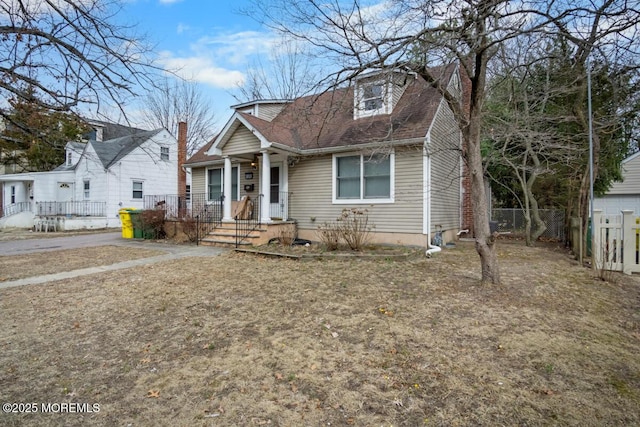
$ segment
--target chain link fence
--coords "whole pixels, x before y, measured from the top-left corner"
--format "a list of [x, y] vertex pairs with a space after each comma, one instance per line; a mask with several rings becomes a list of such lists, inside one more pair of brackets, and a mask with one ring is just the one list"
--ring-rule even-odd
[[[525, 218], [523, 209], [503, 208], [492, 209], [492, 219], [497, 225], [499, 232], [509, 232], [516, 234], [525, 235]], [[541, 237], [563, 241], [565, 238], [564, 215], [564, 210], [558, 209], [540, 209], [539, 213], [547, 228]]]

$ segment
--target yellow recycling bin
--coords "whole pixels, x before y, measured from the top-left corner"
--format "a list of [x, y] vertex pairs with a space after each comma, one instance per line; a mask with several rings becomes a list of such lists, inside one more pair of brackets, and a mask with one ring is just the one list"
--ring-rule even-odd
[[130, 210], [133, 210], [133, 208], [123, 208], [119, 210], [119, 216], [121, 221], [122, 227], [122, 238], [129, 238], [127, 239], [133, 238], [134, 234], [132, 220], [131, 222]]

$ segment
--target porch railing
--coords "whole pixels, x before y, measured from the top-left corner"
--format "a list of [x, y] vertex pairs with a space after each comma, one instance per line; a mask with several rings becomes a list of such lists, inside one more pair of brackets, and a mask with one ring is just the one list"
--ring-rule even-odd
[[37, 208], [36, 212], [38, 216], [72, 216], [95, 217], [106, 217], [106, 202], [78, 201], [56, 202], [49, 202], [45, 201], [36, 203]]
[[272, 192], [270, 196], [270, 203], [271, 203], [269, 215], [273, 219], [287, 220], [289, 217], [289, 200], [292, 193], [286, 192]]
[[0, 208], [0, 217], [6, 217], [31, 210], [31, 202], [27, 201], [28, 202], [19, 202], [8, 205]]
[[235, 246], [236, 248], [255, 230], [261, 225], [260, 210], [263, 195], [261, 194], [256, 198], [251, 200], [251, 202], [247, 205], [247, 209], [238, 211], [234, 218], [235, 220], [236, 230], [235, 234], [236, 238]]
[[206, 197], [202, 199], [198, 198], [191, 201], [195, 203], [191, 205], [193, 217], [196, 219], [196, 242], [199, 246], [200, 241], [210, 233], [214, 229], [222, 223], [224, 204], [224, 197], [221, 193], [213, 196], [214, 200], [207, 200]]

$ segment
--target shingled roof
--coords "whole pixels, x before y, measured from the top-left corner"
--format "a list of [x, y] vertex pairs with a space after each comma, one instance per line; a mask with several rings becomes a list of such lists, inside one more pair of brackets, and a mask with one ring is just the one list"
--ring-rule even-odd
[[140, 132], [135, 134], [109, 140], [102, 142], [90, 142], [101, 162], [105, 168], [109, 168], [113, 164], [121, 159], [150, 138], [163, 131], [163, 129], [156, 129], [158, 130]]
[[[419, 75], [412, 74], [408, 76], [407, 87], [390, 114], [384, 114], [354, 119], [354, 90], [353, 86], [299, 98], [290, 103], [270, 122], [246, 113], [236, 112], [237, 116], [247, 123], [267, 141], [280, 144], [302, 154], [319, 149], [332, 150], [340, 147], [376, 143], [395, 143], [424, 138], [434, 118], [443, 97], [439, 90]], [[220, 157], [206, 154], [216, 140], [217, 136], [189, 159], [185, 164], [196, 164], [220, 159]], [[456, 65], [439, 68], [444, 82], [450, 81]]]

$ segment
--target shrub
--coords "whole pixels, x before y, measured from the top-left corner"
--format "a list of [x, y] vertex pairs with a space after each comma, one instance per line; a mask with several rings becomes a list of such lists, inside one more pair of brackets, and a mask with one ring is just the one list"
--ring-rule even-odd
[[291, 246], [296, 238], [297, 233], [295, 228], [291, 227], [281, 227], [279, 231], [279, 235], [278, 236], [280, 244], [284, 246]]
[[196, 242], [198, 237], [197, 223], [196, 219], [189, 215], [186, 215], [181, 220], [183, 233], [187, 236], [187, 239], [191, 242]]
[[337, 220], [341, 238], [343, 239], [352, 250], [362, 250], [369, 241], [371, 228], [368, 223], [368, 210], [366, 209], [350, 208], [352, 209], [344, 208], [341, 215]]
[[316, 233], [320, 242], [326, 246], [329, 251], [337, 250], [341, 241], [345, 242], [351, 250], [361, 250], [367, 245], [370, 240], [370, 232], [373, 227], [369, 225], [368, 218], [368, 209], [345, 208], [335, 222], [331, 223], [326, 222], [319, 226]]
[[143, 233], [144, 238], [154, 238], [159, 239], [165, 237], [164, 229], [165, 215], [165, 210], [144, 210], [140, 213], [140, 217]]
[[335, 223], [328, 223], [326, 222], [319, 226], [316, 232], [319, 241], [326, 246], [327, 250], [334, 251], [338, 249], [340, 241], [340, 230], [339, 226]]

